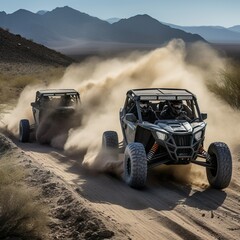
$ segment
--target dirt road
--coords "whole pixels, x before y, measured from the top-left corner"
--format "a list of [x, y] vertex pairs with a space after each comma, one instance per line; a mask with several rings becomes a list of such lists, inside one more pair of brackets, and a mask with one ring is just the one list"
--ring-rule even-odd
[[[50, 147], [40, 145], [36, 143], [31, 143], [23, 144], [13, 139], [15, 143], [26, 154], [31, 157], [33, 162], [40, 163], [44, 168], [49, 170], [61, 179], [71, 188], [76, 192], [78, 197], [84, 199], [87, 208], [97, 213], [103, 221], [116, 235], [112, 238], [129, 239], [239, 239], [240, 233], [240, 197], [239, 193], [240, 185], [240, 181], [238, 175], [240, 169], [239, 166], [238, 156], [233, 156], [234, 166], [234, 172], [232, 181], [230, 187], [222, 191], [211, 189], [206, 187], [204, 178], [199, 184], [186, 184], [172, 179], [166, 172], [163, 175], [160, 169], [150, 170], [146, 189], [139, 191], [128, 187], [122, 180], [111, 175], [93, 173], [83, 168], [81, 164], [82, 161], [81, 156], [77, 158], [72, 158], [67, 156], [62, 152]], [[180, 168], [179, 171], [184, 171], [186, 168]]]

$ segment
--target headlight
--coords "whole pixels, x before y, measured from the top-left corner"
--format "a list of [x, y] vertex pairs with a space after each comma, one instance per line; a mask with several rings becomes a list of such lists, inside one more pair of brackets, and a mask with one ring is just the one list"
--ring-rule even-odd
[[201, 139], [202, 135], [202, 131], [200, 131], [196, 133], [195, 136], [195, 140], [198, 141]]
[[158, 139], [162, 140], [162, 141], [166, 140], [167, 136], [167, 135], [161, 132], [156, 132]]

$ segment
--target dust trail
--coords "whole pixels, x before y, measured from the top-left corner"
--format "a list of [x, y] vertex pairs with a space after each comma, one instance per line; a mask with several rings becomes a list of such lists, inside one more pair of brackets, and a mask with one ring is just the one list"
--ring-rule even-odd
[[[207, 81], [215, 81], [218, 77], [219, 71], [225, 67], [225, 60], [220, 58], [214, 50], [204, 43], [196, 43], [187, 49], [184, 43], [180, 40], [174, 40], [164, 47], [148, 52], [134, 52], [128, 55], [105, 60], [94, 58], [88, 60], [82, 64], [76, 64], [69, 67], [66, 72], [63, 78], [58, 82], [49, 86], [49, 88], [74, 88], [80, 92], [83, 104], [83, 114], [82, 125], [78, 128], [70, 131], [64, 146], [66, 152], [75, 152], [88, 149], [83, 161], [84, 166], [102, 171], [112, 171], [119, 174], [121, 167], [117, 159], [106, 159], [98, 155], [101, 144], [102, 133], [107, 130], [114, 130], [118, 132], [121, 140], [121, 136], [119, 121], [119, 109], [123, 105], [127, 90], [134, 88], [157, 87], [166, 87], [185, 88], [191, 91], [197, 95], [201, 110], [208, 113], [208, 125], [206, 135], [206, 149], [210, 142], [217, 141], [223, 141], [232, 147], [239, 142], [239, 135], [237, 129], [239, 130], [240, 114], [222, 102], [209, 92], [206, 85]], [[34, 99], [34, 94], [37, 88], [27, 89], [22, 93], [17, 107], [8, 120], [8, 128], [16, 134], [18, 121], [22, 118], [29, 116], [30, 110], [23, 111], [28, 103]], [[185, 171], [185, 175], [189, 177], [189, 182], [193, 178], [202, 179], [204, 175], [198, 168], [192, 169], [190, 175], [188, 167]], [[54, 140], [54, 144], [58, 145], [58, 136]]]
[[27, 86], [22, 92], [20, 96], [16, 107], [11, 111], [3, 116], [3, 123], [7, 125], [5, 127], [10, 131], [16, 136], [17, 136], [18, 132], [18, 125], [20, 120], [23, 119], [29, 119], [31, 123], [32, 121], [33, 123], [33, 115], [32, 115], [30, 103], [34, 101], [35, 99], [35, 94], [37, 89], [42, 88], [44, 87], [40, 85], [36, 85], [34, 86]]

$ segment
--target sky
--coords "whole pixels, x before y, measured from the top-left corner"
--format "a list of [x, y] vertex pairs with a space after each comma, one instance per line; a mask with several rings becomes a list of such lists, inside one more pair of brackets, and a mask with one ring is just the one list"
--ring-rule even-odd
[[80, 11], [104, 20], [114, 17], [121, 18], [128, 18], [140, 14], [147, 14], [159, 20], [159, 21], [184, 26], [217, 26], [230, 27], [236, 25], [240, 25], [240, 0], [0, 0], [0, 11], [4, 11], [7, 13], [12, 13], [20, 9], [25, 9], [34, 12], [41, 10], [46, 10], [50, 11], [57, 7], [69, 6]]

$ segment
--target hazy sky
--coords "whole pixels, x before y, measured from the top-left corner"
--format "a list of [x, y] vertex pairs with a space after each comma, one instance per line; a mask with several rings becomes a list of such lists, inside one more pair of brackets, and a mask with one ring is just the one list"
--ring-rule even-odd
[[36, 12], [39, 10], [51, 10], [57, 7], [69, 6], [82, 12], [88, 13], [90, 15], [98, 17], [102, 19], [107, 19], [112, 17], [127, 18], [138, 14], [142, 14], [146, 13], [160, 21], [180, 25], [218, 25], [228, 27], [235, 25], [240, 25], [240, 0], [0, 0], [0, 11], [4, 11], [8, 13], [11, 13], [21, 8]]

